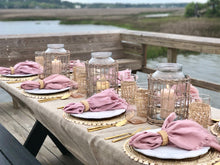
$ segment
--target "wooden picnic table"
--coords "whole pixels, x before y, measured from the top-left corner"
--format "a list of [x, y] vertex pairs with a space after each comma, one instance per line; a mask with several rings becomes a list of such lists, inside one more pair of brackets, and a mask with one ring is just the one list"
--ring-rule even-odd
[[[37, 98], [32, 98], [25, 95], [22, 89], [19, 89], [20, 83], [9, 84], [5, 81], [0, 81], [0, 86], [5, 90], [24, 103], [29, 107], [31, 112], [37, 121], [34, 127], [41, 127], [29, 136], [25, 144], [27, 148], [31, 150], [32, 153], [36, 155], [39, 150], [31, 144], [36, 144], [38, 137], [45, 138], [41, 136], [49, 135], [53, 140], [53, 137], [56, 144], [58, 144], [59, 149], [64, 153], [70, 152], [78, 159], [84, 164], [88, 165], [103, 164], [107, 165], [120, 164], [132, 165], [137, 164], [141, 164], [133, 160], [124, 152], [123, 147], [126, 140], [123, 140], [113, 144], [110, 140], [104, 140], [105, 137], [113, 136], [119, 134], [128, 132], [132, 132], [140, 128], [147, 128], [154, 129], [159, 127], [147, 123], [135, 125], [131, 124], [127, 124], [121, 127], [113, 127], [93, 132], [88, 132], [87, 128], [92, 127], [79, 123], [75, 123], [64, 118], [64, 112], [56, 107], [64, 106], [72, 102], [78, 102], [86, 98], [70, 98], [66, 100], [56, 100], [43, 103], [39, 103]], [[213, 109], [213, 116], [219, 115], [217, 109]], [[47, 132], [41, 133], [40, 129], [41, 129]], [[33, 141], [33, 136], [36, 138]], [[38, 144], [42, 143], [42, 139], [40, 143]]]

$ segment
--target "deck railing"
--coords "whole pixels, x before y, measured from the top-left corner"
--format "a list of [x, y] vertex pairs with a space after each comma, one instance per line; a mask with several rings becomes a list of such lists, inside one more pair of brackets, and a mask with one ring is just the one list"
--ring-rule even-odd
[[[156, 71], [147, 67], [147, 49], [148, 45], [163, 47], [167, 47], [167, 62], [174, 63], [178, 62], [177, 61], [177, 50], [186, 50], [204, 53], [215, 54], [219, 54], [220, 56], [220, 39], [216, 38], [200, 37], [193, 36], [181, 35], [162, 33], [149, 32], [135, 31], [125, 31], [120, 33], [121, 35], [121, 40], [124, 44], [124, 50], [128, 53], [136, 55], [138, 54], [142, 54], [143, 58], [142, 69], [143, 72], [147, 73], [151, 73]], [[210, 90], [220, 92], [220, 84], [210, 82], [196, 79], [192, 78], [191, 82], [196, 86]]]
[[[61, 43], [65, 44], [65, 48], [71, 51], [71, 59], [77, 59], [86, 60], [90, 59], [90, 53], [93, 51], [109, 51], [113, 52], [113, 58], [121, 60], [122, 69], [129, 65], [133, 70], [140, 70], [146, 73], [151, 73], [155, 71], [147, 67], [147, 47], [150, 45], [162, 47], [167, 47], [167, 62], [171, 62], [175, 63], [177, 60], [177, 50], [187, 50], [212, 54], [220, 54], [220, 39], [216, 38], [199, 37], [193, 36], [171, 34], [139, 31], [122, 30], [122, 31], [93, 32], [81, 33], [50, 34], [22, 35], [4, 35], [0, 36], [0, 66], [11, 66], [20, 61], [29, 60], [34, 60], [34, 52], [46, 50], [47, 44], [50, 43]], [[220, 84], [196, 79], [192, 78], [192, 83], [196, 86], [215, 91], [220, 92]]]

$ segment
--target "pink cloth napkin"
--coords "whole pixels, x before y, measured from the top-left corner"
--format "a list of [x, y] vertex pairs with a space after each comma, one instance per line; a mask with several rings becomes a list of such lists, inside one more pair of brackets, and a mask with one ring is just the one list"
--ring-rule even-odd
[[[61, 89], [69, 87], [77, 87], [77, 83], [72, 81], [68, 78], [66, 76], [57, 74], [52, 74], [54, 75], [51, 75], [47, 77], [43, 80], [44, 88], [45, 89]], [[38, 81], [26, 81], [22, 83], [21, 86], [22, 89], [26, 89], [28, 90], [40, 88], [40, 82]]]
[[[43, 70], [40, 64], [37, 63], [32, 61], [24, 61], [26, 62], [21, 62], [16, 64], [13, 68], [14, 68], [14, 74], [39, 74], [43, 73]], [[9, 68], [4, 67], [0, 67], [0, 74], [11, 74], [11, 69]]]
[[[190, 100], [192, 101], [196, 101], [194, 100], [198, 101], [202, 101], [200, 97], [199, 96], [199, 92], [197, 88], [191, 84], [190, 85], [190, 98], [191, 96]], [[185, 85], [173, 85], [171, 89], [174, 89], [175, 90], [175, 94], [178, 96], [179, 96], [183, 95], [186, 87]]]
[[[178, 95], [176, 96], [178, 96], [184, 93], [186, 86], [184, 85], [173, 85], [171, 89], [174, 89], [176, 94]], [[199, 92], [197, 88], [191, 84], [190, 85], [190, 95], [192, 95], [194, 97], [199, 99]]]
[[80, 62], [80, 60], [71, 60], [70, 63], [69, 68], [70, 66], [70, 71], [73, 71], [73, 67], [78, 67], [76, 66], [81, 67], [85, 67], [85, 63]]
[[[166, 131], [168, 135], [169, 143], [174, 145], [177, 147], [188, 150], [195, 150], [199, 149], [203, 147], [210, 147], [214, 148], [219, 151], [220, 151], [220, 146], [217, 141], [216, 137], [210, 134], [207, 129], [203, 128], [202, 126], [195, 122], [190, 120], [180, 120], [174, 121], [175, 117], [176, 119], [176, 115], [173, 111], [166, 119], [162, 127], [162, 130]], [[162, 142], [162, 138], [160, 134], [158, 133], [149, 132], [145, 131], [146, 132], [142, 132], [135, 135], [130, 139], [129, 144], [130, 145], [136, 148], [143, 149], [153, 149], [158, 147], [161, 146]]]
[[[89, 111], [93, 111], [94, 112], [111, 110], [122, 109], [127, 109], [127, 102], [123, 99], [120, 98], [116, 93], [114, 89], [107, 89], [105, 90], [92, 96], [86, 100], [89, 104]], [[83, 104], [81, 103], [71, 103], [64, 107], [64, 111], [71, 114], [74, 113], [83, 113], [83, 112], [85, 108]]]
[[118, 83], [120, 84], [121, 81], [134, 81], [135, 80], [134, 77], [133, 75], [132, 77], [131, 70], [127, 69], [126, 70], [118, 71]]

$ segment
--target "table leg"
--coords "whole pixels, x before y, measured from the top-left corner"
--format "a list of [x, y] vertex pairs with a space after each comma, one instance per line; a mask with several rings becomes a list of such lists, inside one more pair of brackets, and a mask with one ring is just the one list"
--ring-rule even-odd
[[49, 137], [50, 137], [57, 147], [61, 152], [62, 154], [66, 155], [71, 154], [62, 144], [49, 130], [48, 133]]
[[33, 127], [26, 140], [24, 144], [24, 147], [29, 150], [29, 152], [33, 154], [35, 156], [36, 156], [40, 149], [47, 135], [47, 131], [48, 132], [42, 124], [38, 121], [36, 121]]
[[25, 148], [26, 148], [35, 156], [37, 155], [43, 143], [47, 136], [48, 135], [56, 145], [63, 154], [68, 154], [69, 152], [55, 136], [46, 128], [38, 121], [36, 121], [33, 127], [26, 140], [24, 144]]

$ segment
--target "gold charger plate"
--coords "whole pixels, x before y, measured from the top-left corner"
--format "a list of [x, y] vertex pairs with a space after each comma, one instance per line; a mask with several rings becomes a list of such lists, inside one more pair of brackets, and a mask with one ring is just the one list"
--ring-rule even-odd
[[91, 126], [101, 126], [115, 124], [120, 121], [124, 120], [125, 118], [125, 114], [120, 115], [115, 117], [101, 120], [93, 120], [78, 118], [74, 117], [69, 114], [65, 112], [64, 111], [63, 116], [64, 118], [69, 121], [73, 122], [77, 124], [81, 124]]
[[207, 154], [194, 158], [177, 160], [169, 160], [161, 159], [150, 157], [143, 155], [136, 151], [129, 145], [129, 140], [131, 139], [128, 139], [124, 144], [123, 148], [125, 153], [132, 159], [137, 162], [148, 165], [195, 165], [199, 164], [212, 165], [212, 164], [217, 162], [220, 161], [220, 152], [213, 150], [215, 149], [210, 149]]
[[212, 121], [215, 122], [219, 122], [220, 120], [220, 112], [219, 114], [220, 110], [219, 109], [211, 107], [211, 116], [210, 116]]
[[14, 78], [10, 77], [5, 77], [1, 75], [0, 76], [0, 80], [5, 81], [25, 81], [35, 78], [35, 77], [38, 78], [38, 76], [34, 75], [35, 76], [23, 77], [12, 77]]
[[70, 92], [68, 91], [54, 94], [49, 94], [45, 95], [47, 94], [43, 95], [34, 94], [26, 93], [23, 89], [22, 94], [28, 97], [39, 99], [45, 99], [52, 98], [61, 97], [66, 94]]
[[211, 133], [218, 137], [219, 139], [220, 137], [220, 129], [218, 128], [219, 126], [218, 127], [218, 122], [216, 123], [210, 127], [210, 129]]

